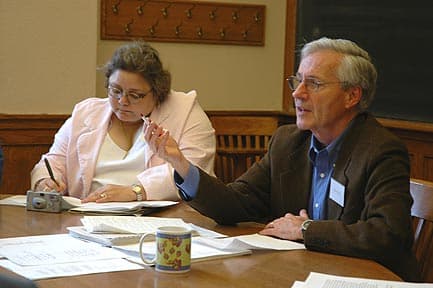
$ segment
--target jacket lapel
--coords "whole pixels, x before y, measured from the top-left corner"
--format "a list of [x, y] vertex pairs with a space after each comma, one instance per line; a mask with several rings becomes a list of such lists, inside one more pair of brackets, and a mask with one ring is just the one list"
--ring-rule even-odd
[[[355, 119], [353, 124], [344, 139], [339, 152], [332, 177], [346, 188], [349, 184], [350, 178], [347, 172], [351, 164], [351, 157], [353, 150], [353, 146], [357, 140], [357, 127], [361, 122], [365, 121], [367, 114], [363, 113], [357, 115]], [[343, 215], [344, 208], [328, 197], [328, 219], [341, 219], [342, 213]], [[348, 191], [347, 192], [345, 188], [344, 194], [346, 200]]]
[[[308, 159], [308, 155], [309, 141], [310, 137], [303, 140], [304, 141], [292, 154], [288, 155], [285, 169], [283, 168], [280, 174], [280, 186], [282, 190], [281, 193], [285, 212], [295, 213], [297, 215], [299, 212], [299, 207], [307, 208], [311, 187], [311, 174], [312, 168], [311, 163]], [[305, 183], [309, 183], [306, 187]]]
[[[104, 139], [106, 137], [111, 116], [111, 108], [108, 104], [104, 112], [95, 114], [91, 114], [83, 120], [83, 124], [82, 131], [77, 139], [77, 149], [79, 168], [79, 172], [81, 175], [83, 182], [83, 193], [89, 191], [94, 172], [95, 167], [100, 148]], [[105, 132], [100, 131], [105, 129]]]

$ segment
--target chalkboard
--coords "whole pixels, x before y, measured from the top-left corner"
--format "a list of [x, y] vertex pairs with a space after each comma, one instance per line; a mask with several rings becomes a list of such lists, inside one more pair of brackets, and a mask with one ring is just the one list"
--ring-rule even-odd
[[376, 96], [370, 110], [373, 114], [379, 117], [414, 121], [433, 122], [433, 0], [341, 0], [298, 0], [296, 41], [299, 48], [305, 43], [323, 36], [334, 38], [341, 38], [350, 39], [369, 52], [378, 71], [378, 78]]

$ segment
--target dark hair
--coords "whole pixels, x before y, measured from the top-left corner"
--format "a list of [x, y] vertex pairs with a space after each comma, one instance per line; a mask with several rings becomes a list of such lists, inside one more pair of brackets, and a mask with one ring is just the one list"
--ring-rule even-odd
[[106, 76], [106, 88], [108, 85], [108, 80], [112, 73], [113, 73], [117, 70], [122, 70], [139, 74], [147, 81], [151, 87], [157, 105], [158, 105], [165, 101], [171, 89], [171, 76], [169, 72], [163, 69], [163, 66], [158, 53], [155, 49], [145, 42], [141, 41], [134, 41], [117, 48], [112, 57], [105, 65], [103, 68]]

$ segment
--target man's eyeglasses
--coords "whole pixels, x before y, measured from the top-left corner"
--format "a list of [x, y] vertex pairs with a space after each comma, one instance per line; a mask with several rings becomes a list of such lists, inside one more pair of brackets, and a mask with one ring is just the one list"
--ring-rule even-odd
[[308, 92], [315, 92], [319, 90], [322, 86], [330, 84], [337, 84], [346, 83], [341, 81], [333, 82], [323, 82], [314, 78], [304, 78], [303, 80], [296, 76], [290, 76], [287, 80], [289, 88], [293, 91], [294, 91], [298, 88], [301, 83], [303, 83]]
[[133, 104], [139, 103], [144, 97], [152, 91], [152, 89], [151, 89], [147, 92], [129, 91], [125, 91], [117, 87], [111, 86], [113, 85], [108, 85], [107, 90], [108, 90], [108, 94], [109, 96], [118, 100], [124, 95], [125, 95], [130, 103]]

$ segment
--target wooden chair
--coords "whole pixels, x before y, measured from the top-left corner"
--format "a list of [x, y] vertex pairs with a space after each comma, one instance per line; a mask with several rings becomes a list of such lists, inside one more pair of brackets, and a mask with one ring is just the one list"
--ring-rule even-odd
[[412, 178], [410, 182], [410, 191], [414, 201], [411, 212], [413, 218], [414, 240], [413, 249], [420, 265], [422, 281], [425, 282], [433, 282], [433, 182], [426, 181]]
[[218, 178], [224, 182], [228, 183], [233, 181], [242, 174], [265, 154], [271, 137], [279, 125], [287, 123], [281, 116], [268, 113], [263, 113], [253, 116], [240, 114], [236, 116], [231, 115], [217, 114], [215, 112], [209, 117], [216, 132], [216, 142], [215, 172]]

